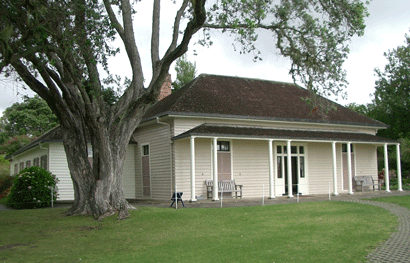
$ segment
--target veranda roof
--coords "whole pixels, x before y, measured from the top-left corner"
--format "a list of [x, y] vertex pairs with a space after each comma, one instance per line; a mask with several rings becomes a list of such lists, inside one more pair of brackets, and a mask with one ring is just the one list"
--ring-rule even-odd
[[177, 140], [193, 136], [198, 137], [208, 137], [248, 139], [258, 139], [291, 140], [314, 141], [326, 141], [349, 142], [355, 142], [379, 144], [389, 143], [394, 144], [399, 142], [394, 140], [374, 135], [361, 133], [336, 132], [324, 131], [297, 130], [264, 128], [232, 126], [223, 126], [208, 124], [203, 124], [172, 138], [173, 140]]

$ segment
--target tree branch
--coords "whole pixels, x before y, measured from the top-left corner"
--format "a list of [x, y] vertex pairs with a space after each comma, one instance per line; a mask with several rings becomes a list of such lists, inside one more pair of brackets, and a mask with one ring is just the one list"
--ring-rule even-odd
[[151, 46], [151, 56], [152, 70], [154, 71], [156, 63], [159, 61], [159, 44], [160, 38], [159, 40], [160, 22], [160, 0], [154, 0], [153, 7], [152, 27]]
[[197, 0], [193, 2], [193, 17], [188, 23], [184, 32], [183, 38], [180, 44], [176, 48], [165, 55], [160, 62], [160, 66], [153, 73], [153, 77], [148, 88], [147, 92], [151, 101], [155, 101], [155, 100], [164, 81], [168, 74], [169, 69], [172, 62], [182, 55], [188, 50], [188, 46], [190, 41], [195, 33], [200, 29], [201, 29], [206, 19], [206, 13], [205, 4], [206, 0]]
[[124, 29], [119, 22], [111, 6], [110, 1], [111, 0], [104, 0], [104, 5], [107, 12], [112, 25], [116, 30], [122, 39], [124, 40], [124, 33], [125, 35]]
[[180, 22], [185, 11], [188, 5], [189, 0], [184, 0], [184, 1], [181, 6], [177, 13], [174, 21], [173, 34], [172, 41], [165, 55], [165, 56], [169, 54], [170, 52], [174, 51], [177, 45], [179, 33]]

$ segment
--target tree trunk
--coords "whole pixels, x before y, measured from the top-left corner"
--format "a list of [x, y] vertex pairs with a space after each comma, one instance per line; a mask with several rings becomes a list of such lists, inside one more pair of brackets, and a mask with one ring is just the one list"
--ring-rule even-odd
[[[91, 215], [98, 220], [115, 213], [119, 213], [119, 220], [128, 217], [128, 209], [132, 208], [127, 202], [123, 191], [122, 174], [126, 151], [129, 141], [126, 134], [121, 136], [121, 140], [116, 139], [114, 144], [107, 134], [107, 129], [91, 131], [91, 140], [87, 140], [86, 132], [78, 127], [74, 133], [71, 126], [69, 130], [62, 126], [63, 141], [73, 185], [75, 198], [71, 208], [67, 213], [69, 215]], [[92, 160], [92, 165], [89, 160], [87, 144], [91, 142], [93, 155]]]

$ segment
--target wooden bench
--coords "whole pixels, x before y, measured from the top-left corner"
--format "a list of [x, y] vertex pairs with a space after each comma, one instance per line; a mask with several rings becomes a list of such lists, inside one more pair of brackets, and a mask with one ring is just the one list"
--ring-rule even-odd
[[375, 186], [378, 186], [378, 190], [381, 190], [381, 181], [377, 182], [374, 180], [372, 176], [355, 176], [354, 178], [355, 182], [355, 186], [356, 192], [359, 185], [361, 188], [361, 192], [363, 192], [363, 188], [366, 187], [372, 187], [374, 192], [375, 190]]
[[[243, 185], [237, 185], [234, 180], [223, 180], [218, 182], [218, 193], [235, 193], [235, 198], [239, 198], [238, 197], [242, 198], [242, 191]], [[207, 189], [207, 197], [208, 199], [212, 197], [212, 194], [214, 185], [213, 180], [205, 180], [205, 182]]]

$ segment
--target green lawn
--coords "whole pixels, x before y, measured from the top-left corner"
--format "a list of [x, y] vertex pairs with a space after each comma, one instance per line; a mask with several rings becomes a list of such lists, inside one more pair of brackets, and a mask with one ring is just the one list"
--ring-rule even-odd
[[394, 203], [407, 208], [410, 209], [410, 195], [405, 195], [407, 196], [395, 196], [389, 197], [375, 198], [369, 199], [373, 201], [383, 202]]
[[252, 207], [199, 209], [142, 208], [132, 212], [130, 219], [119, 221], [114, 216], [99, 222], [87, 217], [62, 217], [63, 209], [44, 209], [0, 212], [0, 262], [365, 262], [365, 256], [380, 243], [388, 239], [391, 232], [396, 230], [398, 220], [392, 215], [379, 207], [343, 202], [308, 203]]

